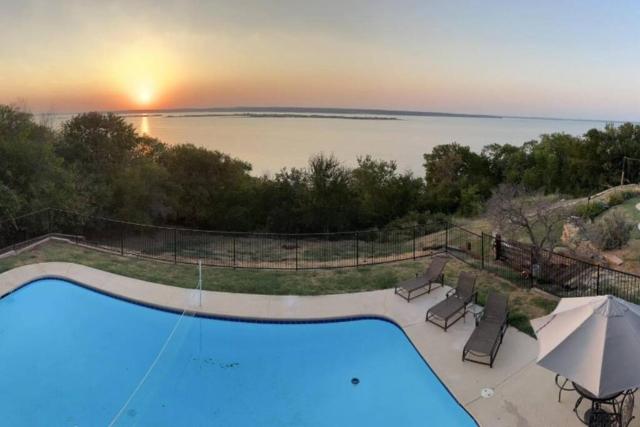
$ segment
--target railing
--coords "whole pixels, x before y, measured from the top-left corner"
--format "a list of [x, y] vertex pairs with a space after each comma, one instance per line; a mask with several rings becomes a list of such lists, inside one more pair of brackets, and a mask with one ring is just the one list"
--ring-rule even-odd
[[272, 269], [293, 270], [356, 267], [423, 258], [439, 253], [446, 252], [476, 268], [491, 272], [521, 287], [536, 287], [558, 296], [585, 296], [612, 294], [634, 302], [640, 302], [640, 276], [587, 261], [547, 251], [536, 252], [531, 245], [502, 239], [485, 233], [476, 233], [452, 223], [438, 222], [407, 228], [334, 233], [281, 234], [221, 232], [145, 225], [85, 215], [57, 209], [46, 209], [0, 223], [0, 254], [25, 247], [47, 235], [63, 236], [79, 245], [104, 250], [115, 254], [141, 257], [175, 263], [196, 264], [200, 259], [203, 265], [234, 268]]
[[576, 258], [544, 250], [537, 253], [532, 246], [524, 243], [505, 240], [499, 237], [482, 233], [478, 234], [456, 225], [452, 224], [448, 231], [447, 249], [450, 254], [475, 267], [492, 272], [522, 287], [536, 287], [559, 297], [591, 296], [609, 294], [640, 304], [640, 276]]
[[364, 266], [420, 258], [445, 251], [446, 223], [436, 222], [420, 226], [396, 229], [333, 233], [288, 234], [223, 232], [145, 225], [86, 215], [55, 209], [48, 209], [20, 217], [12, 222], [0, 223], [0, 253], [19, 249], [44, 235], [62, 235], [78, 244], [104, 250], [122, 255], [130, 255], [176, 263], [196, 264], [200, 259], [204, 265], [221, 267], [294, 270], [303, 269], [321, 269]]

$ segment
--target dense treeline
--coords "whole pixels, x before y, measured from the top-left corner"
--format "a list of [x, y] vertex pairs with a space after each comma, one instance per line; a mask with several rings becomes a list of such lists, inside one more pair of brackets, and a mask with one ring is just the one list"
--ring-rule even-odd
[[425, 156], [426, 179], [426, 204], [432, 211], [472, 215], [481, 211], [486, 201], [498, 184], [505, 183], [518, 184], [530, 190], [574, 196], [588, 195], [619, 184], [623, 167], [623, 157], [637, 160], [627, 160], [625, 170], [625, 182], [640, 183], [640, 126], [627, 123], [619, 126], [607, 125], [604, 130], [590, 129], [582, 138], [560, 133], [542, 135], [539, 141], [530, 141], [520, 146], [493, 144], [486, 146], [481, 153], [474, 153], [468, 148], [454, 143], [435, 147], [432, 153]]
[[[357, 167], [348, 168], [332, 156], [314, 155], [305, 168], [284, 169], [272, 177], [251, 176], [251, 165], [228, 155], [187, 144], [170, 146], [150, 137], [140, 135], [120, 117], [112, 114], [88, 113], [75, 116], [56, 131], [35, 122], [30, 114], [5, 106], [0, 106], [0, 218], [9, 217], [50, 206], [132, 221], [175, 224], [181, 226], [233, 230], [265, 230], [277, 232], [307, 232], [334, 231], [380, 227], [424, 219], [428, 214], [450, 214], [473, 215], [483, 211], [484, 204], [499, 183], [515, 183], [546, 192], [579, 195], [590, 193], [619, 183], [623, 156], [640, 158], [640, 126], [629, 124], [589, 130], [582, 138], [559, 134], [543, 135], [539, 141], [526, 142], [523, 146], [489, 144], [480, 154], [455, 143], [438, 146], [424, 156], [425, 178], [399, 171], [394, 162], [377, 160], [367, 156], [358, 159]], [[633, 182], [640, 182], [640, 162], [626, 170], [626, 177]]]

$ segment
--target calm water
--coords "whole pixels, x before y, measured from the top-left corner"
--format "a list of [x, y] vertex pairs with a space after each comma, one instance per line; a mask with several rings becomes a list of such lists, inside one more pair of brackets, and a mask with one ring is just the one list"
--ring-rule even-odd
[[[468, 118], [446, 117], [420, 117], [402, 116], [397, 120], [362, 120], [307, 118], [253, 118], [228, 116], [224, 117], [168, 117], [164, 116], [127, 117], [127, 121], [131, 123], [139, 130], [170, 144], [189, 143], [221, 151], [250, 162], [256, 175], [268, 172], [274, 173], [286, 166], [305, 166], [310, 155], [321, 152], [334, 154], [341, 160], [351, 165], [355, 164], [358, 156], [370, 154], [377, 158], [396, 161], [401, 170], [408, 169], [419, 175], [423, 174], [423, 154], [431, 151], [434, 146], [454, 142], [469, 146], [477, 152], [489, 143], [508, 143], [520, 145], [545, 133], [564, 132], [574, 135], [581, 135], [591, 128], [603, 128], [606, 122], [565, 120]], [[54, 121], [58, 122], [70, 116], [57, 116]]]
[[[416, 351], [399, 328], [383, 320], [362, 320], [307, 324], [273, 324], [238, 322], [189, 317], [132, 304], [97, 293], [60, 280], [39, 280], [0, 300], [0, 388], [5, 391], [0, 402], [3, 426], [105, 426], [111, 424], [121, 426], [232, 426], [236, 427], [289, 426], [337, 427], [342, 426], [474, 426], [474, 421], [451, 396]], [[359, 379], [359, 385], [351, 384], [354, 377]]]

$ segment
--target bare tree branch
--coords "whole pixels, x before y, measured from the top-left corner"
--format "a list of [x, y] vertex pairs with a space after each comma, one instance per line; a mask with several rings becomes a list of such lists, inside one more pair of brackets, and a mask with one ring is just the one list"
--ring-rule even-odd
[[529, 192], [524, 187], [510, 184], [501, 184], [488, 202], [488, 215], [494, 226], [501, 234], [510, 239], [516, 239], [524, 234], [534, 248], [537, 255], [541, 256], [546, 250], [549, 257], [560, 236], [558, 231], [559, 225], [566, 221], [567, 213], [566, 208], [560, 207], [556, 204], [557, 197], [544, 196], [540, 193]]

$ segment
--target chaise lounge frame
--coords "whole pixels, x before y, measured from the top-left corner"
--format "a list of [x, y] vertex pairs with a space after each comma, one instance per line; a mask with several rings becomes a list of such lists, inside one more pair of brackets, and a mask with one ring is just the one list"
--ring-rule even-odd
[[395, 293], [403, 298], [409, 303], [412, 299], [431, 292], [432, 289], [440, 287], [444, 285], [444, 269], [449, 259], [449, 258], [441, 256], [435, 256], [423, 274], [416, 277], [396, 284], [395, 289]]
[[468, 305], [476, 301], [477, 295], [475, 287], [476, 276], [468, 272], [461, 272], [458, 278], [458, 283], [457, 287], [448, 291], [445, 299], [432, 307], [426, 312], [425, 320], [443, 328], [446, 332], [449, 326], [464, 318], [466, 314]]
[[508, 326], [509, 309], [507, 296], [497, 292], [490, 292], [488, 296], [484, 309], [476, 315], [476, 327], [472, 333], [464, 347], [462, 355], [462, 361], [468, 361], [492, 367], [502, 342]]

